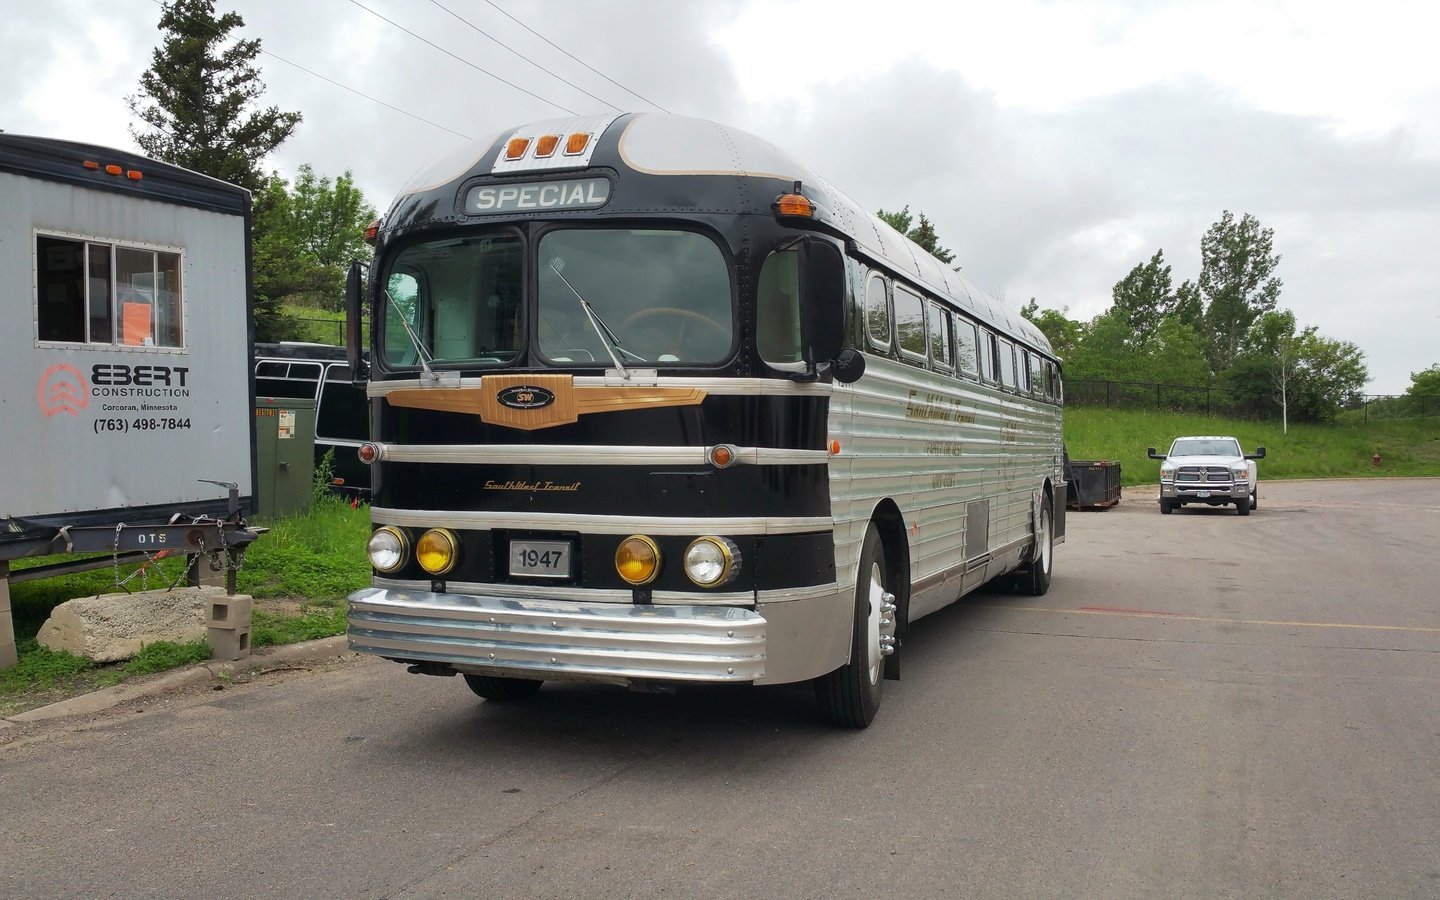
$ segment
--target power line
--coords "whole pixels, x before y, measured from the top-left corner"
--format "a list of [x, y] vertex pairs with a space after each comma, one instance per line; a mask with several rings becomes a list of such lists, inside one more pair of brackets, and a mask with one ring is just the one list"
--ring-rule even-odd
[[356, 0], [348, 0], [354, 5], [452, 58], [494, 79], [550, 106], [572, 115], [579, 115], [575, 111], [553, 101], [547, 99], [525, 88], [491, 72], [476, 64], [446, 49], [373, 10]]
[[[374, 97], [266, 50], [262, 46], [259, 52], [363, 98], [418, 121], [467, 140], [474, 140], [471, 136], [465, 134]], [[192, 23], [205, 26], [213, 36], [224, 37], [223, 33], [208, 20], [192, 15], [188, 16], [178, 9], [168, 10]], [[166, 10], [165, 0], [152, 0], [157, 5]], [[171, 134], [171, 138], [180, 139], [177, 135]]]
[[513, 55], [518, 57], [538, 70], [558, 80], [613, 110], [619, 110], [614, 105], [574, 83], [534, 62], [523, 54], [510, 47], [503, 42], [445, 6], [437, 0], [429, 0], [432, 4]]
[[647, 104], [663, 112], [670, 111], [632, 90], [601, 72], [533, 29], [510, 13], [489, 0], [483, 0], [490, 6], [498, 11], [533, 35], [595, 74]]

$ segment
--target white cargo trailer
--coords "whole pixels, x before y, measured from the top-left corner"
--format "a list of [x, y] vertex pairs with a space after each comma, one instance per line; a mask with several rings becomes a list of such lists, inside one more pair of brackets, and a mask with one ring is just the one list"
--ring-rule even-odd
[[254, 479], [254, 426], [251, 369], [250, 197], [247, 191], [210, 177], [123, 151], [78, 143], [0, 133], [0, 627], [0, 669], [15, 661], [8, 589], [10, 559], [92, 549], [215, 553], [219, 544], [236, 551], [254, 536], [240, 517], [251, 510]]

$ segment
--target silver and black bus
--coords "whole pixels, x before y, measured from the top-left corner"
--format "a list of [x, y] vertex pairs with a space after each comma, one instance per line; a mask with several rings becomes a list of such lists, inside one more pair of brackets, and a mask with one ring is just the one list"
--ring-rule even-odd
[[[611, 682], [645, 690], [698, 682], [773, 684], [813, 681], [823, 717], [842, 726], [868, 726], [878, 709], [884, 677], [898, 677], [900, 644], [917, 619], [1000, 577], [1035, 595], [1049, 587], [1053, 546], [1064, 539], [1060, 364], [1042, 334], [784, 153], [756, 137], [713, 122], [662, 114], [628, 114], [534, 122], [470, 147], [416, 177], [375, 227], [373, 264], [352, 268], [347, 293], [351, 369], [366, 376], [372, 436], [359, 453], [372, 466], [372, 586], [350, 596], [349, 644], [431, 675], [462, 674], [474, 693], [493, 701], [527, 698], [546, 680]], [[364, 307], [373, 323], [369, 365], [362, 369], [359, 325]]]

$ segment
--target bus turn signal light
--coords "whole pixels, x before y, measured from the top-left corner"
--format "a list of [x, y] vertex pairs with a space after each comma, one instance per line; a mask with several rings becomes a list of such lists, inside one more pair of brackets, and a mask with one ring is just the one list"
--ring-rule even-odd
[[809, 199], [799, 194], [790, 193], [781, 195], [776, 202], [777, 215], [784, 217], [788, 216], [810, 218], [814, 218], [814, 205]]

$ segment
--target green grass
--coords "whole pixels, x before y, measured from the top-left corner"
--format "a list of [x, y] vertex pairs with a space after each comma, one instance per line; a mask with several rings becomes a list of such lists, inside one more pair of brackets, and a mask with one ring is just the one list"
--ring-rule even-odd
[[[256, 520], [250, 524], [271, 529], [248, 548], [237, 576], [238, 590], [257, 599], [252, 628], [252, 646], [285, 644], [342, 634], [345, 626], [345, 596], [369, 583], [370, 571], [364, 548], [370, 529], [368, 506], [354, 509], [336, 497], [317, 498], [308, 516], [272, 521]], [[205, 641], [180, 644], [162, 641], [146, 645], [137, 658], [113, 665], [98, 665], [87, 659], [40, 646], [34, 638], [55, 605], [70, 599], [118, 592], [116, 571], [109, 567], [93, 571], [11, 585], [19, 664], [0, 674], [0, 699], [24, 703], [25, 696], [46, 700], [111, 684], [132, 676], [165, 670], [210, 658]], [[151, 589], [164, 588], [183, 575], [183, 558], [170, 558], [153, 563], [143, 572]], [[14, 571], [62, 558], [41, 558], [14, 562]], [[128, 578], [138, 567], [134, 563], [120, 568], [118, 578]], [[142, 589], [142, 576], [135, 576], [126, 585], [134, 592]]]
[[[1440, 418], [1418, 418], [1329, 425], [1291, 425], [1285, 434], [1280, 424], [1157, 412], [1070, 408], [1065, 411], [1065, 438], [1071, 460], [1119, 460], [1123, 485], [1148, 484], [1157, 481], [1159, 463], [1146, 457], [1147, 446], [1163, 454], [1174, 437], [1189, 434], [1234, 435], [1248, 452], [1265, 445], [1268, 456], [1258, 463], [1261, 479], [1399, 476], [1440, 476]], [[1378, 452], [1382, 458], [1379, 468], [1372, 464], [1372, 456]]]
[[[343, 311], [330, 311], [312, 307], [285, 305], [284, 313], [295, 320], [299, 331], [295, 340], [334, 345], [344, 345], [344, 333], [345, 315]], [[369, 329], [368, 322], [362, 322], [362, 339], [368, 342]]]

